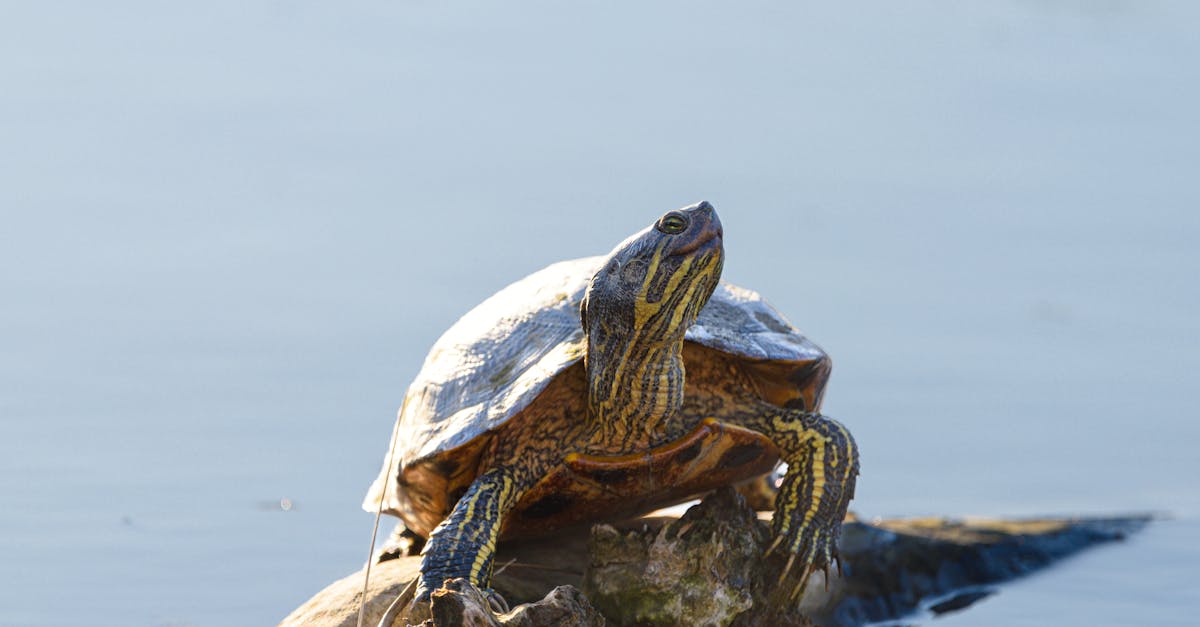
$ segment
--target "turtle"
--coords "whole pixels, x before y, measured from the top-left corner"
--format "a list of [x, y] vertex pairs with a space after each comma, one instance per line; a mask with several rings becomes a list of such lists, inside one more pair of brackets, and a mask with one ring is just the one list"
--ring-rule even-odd
[[859, 450], [847, 428], [819, 411], [831, 367], [830, 358], [755, 292], [719, 280], [724, 262], [723, 227], [712, 204], [702, 202], [669, 212], [616, 246], [610, 254], [555, 263], [506, 287], [467, 313], [437, 340], [404, 397], [385, 462], [362, 505], [370, 512], [382, 511], [402, 519], [398, 529], [425, 541], [413, 605], [420, 605], [447, 579], [463, 577], [488, 593], [497, 540], [534, 535], [575, 524], [626, 518], [689, 499], [717, 488], [767, 475], [783, 462], [788, 466], [775, 494], [772, 550], [790, 555], [780, 580], [800, 579], [789, 597], [794, 600], [814, 570], [826, 571], [837, 558], [837, 542], [859, 470]]

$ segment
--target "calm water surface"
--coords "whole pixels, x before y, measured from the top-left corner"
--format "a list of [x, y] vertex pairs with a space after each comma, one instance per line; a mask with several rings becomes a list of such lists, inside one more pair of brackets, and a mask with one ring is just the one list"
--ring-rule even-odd
[[814, 3], [612, 3], [208, 2], [187, 8], [156, 3], [10, 2], [0, 14], [0, 497], [0, 625], [245, 625], [274, 623], [318, 589], [362, 565], [371, 521], [357, 506], [384, 453], [395, 410], [428, 347], [456, 317], [505, 284], [557, 259], [601, 253], [664, 211], [704, 198], [720, 208], [727, 235], [727, 279], [760, 290], [836, 359], [826, 410], [853, 428], [865, 460], [855, 509], [864, 515], [1170, 512], [1175, 519], [1007, 587], [945, 625], [1188, 625], [1200, 611], [1200, 505], [1196, 373], [1200, 368], [1200, 198], [1195, 175], [1200, 158], [1200, 9], [1191, 2], [869, 3], [845, 11]]

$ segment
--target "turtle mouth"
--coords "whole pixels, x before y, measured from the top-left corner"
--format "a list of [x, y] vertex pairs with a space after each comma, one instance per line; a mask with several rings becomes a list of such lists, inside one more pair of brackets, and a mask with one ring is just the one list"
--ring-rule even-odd
[[672, 256], [687, 255], [703, 250], [707, 250], [721, 247], [723, 243], [723, 231], [720, 223], [715, 217], [704, 226], [703, 230], [692, 239], [686, 243], [674, 249], [671, 254]]

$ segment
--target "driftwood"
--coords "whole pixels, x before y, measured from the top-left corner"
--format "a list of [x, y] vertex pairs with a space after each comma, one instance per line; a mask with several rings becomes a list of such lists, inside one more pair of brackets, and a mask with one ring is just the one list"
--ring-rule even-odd
[[[731, 490], [718, 490], [681, 517], [648, 517], [621, 524], [571, 530], [549, 537], [500, 545], [492, 587], [518, 607], [500, 616], [490, 611], [485, 596], [464, 580], [453, 580], [435, 594], [432, 606], [435, 627], [470, 626], [604, 625], [735, 625], [779, 624], [852, 625], [898, 617], [922, 609], [936, 613], [960, 609], [991, 593], [988, 585], [1023, 575], [1096, 543], [1120, 539], [1144, 525], [1148, 518], [997, 520], [910, 519], [871, 522], [846, 521], [841, 544], [844, 575], [815, 573], [798, 603], [785, 601], [778, 592], [782, 557], [761, 558], [771, 539], [767, 524]], [[281, 622], [281, 626], [356, 626], [363, 575], [361, 571], [328, 586]], [[364, 623], [373, 626], [416, 575], [420, 557], [404, 557], [373, 565]]]

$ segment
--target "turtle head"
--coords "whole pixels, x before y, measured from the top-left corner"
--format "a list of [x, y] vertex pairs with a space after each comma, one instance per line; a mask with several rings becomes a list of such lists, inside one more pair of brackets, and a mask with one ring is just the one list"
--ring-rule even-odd
[[617, 245], [591, 280], [581, 306], [581, 316], [584, 329], [592, 342], [608, 338], [595, 337], [597, 330], [606, 336], [615, 333], [622, 344], [654, 345], [680, 342], [717, 285], [723, 265], [723, 235], [721, 223], [711, 204], [701, 203], [666, 213], [651, 225]]
[[661, 216], [655, 223], [625, 240], [611, 252], [588, 285], [581, 307], [582, 324], [587, 338], [585, 365], [587, 371], [589, 415], [597, 422], [596, 436], [604, 446], [626, 441], [630, 434], [644, 434], [653, 440], [663, 423], [681, 407], [685, 372], [682, 355], [684, 336], [717, 286], [723, 263], [722, 227], [713, 207], [705, 201]]

